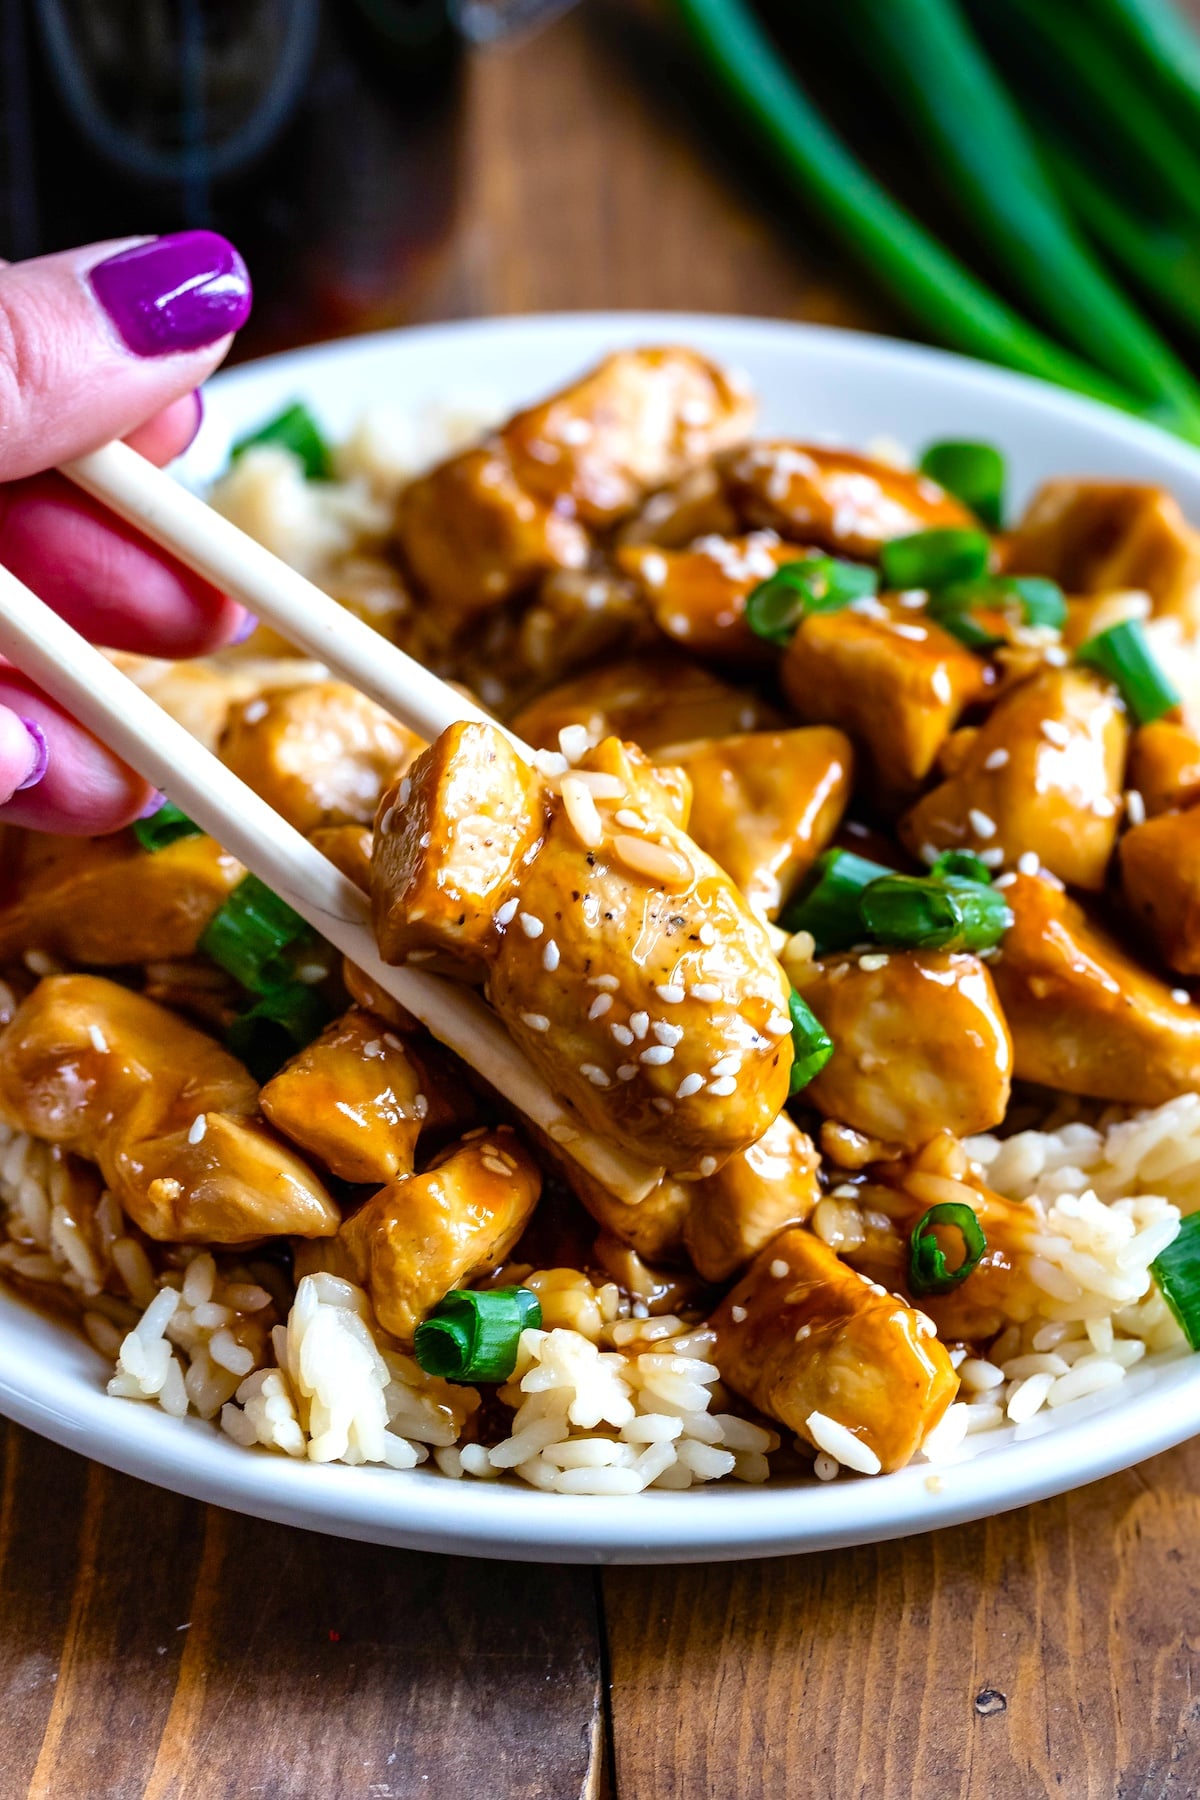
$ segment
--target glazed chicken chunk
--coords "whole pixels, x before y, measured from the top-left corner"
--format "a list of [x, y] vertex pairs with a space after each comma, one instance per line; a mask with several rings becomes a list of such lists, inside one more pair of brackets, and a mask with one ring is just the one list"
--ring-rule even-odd
[[928, 529], [977, 526], [972, 515], [933, 481], [917, 473], [899, 469], [849, 450], [768, 440], [732, 452], [721, 461], [726, 494], [745, 526], [773, 529], [783, 537], [851, 558], [872, 559], [889, 540]]
[[272, 1235], [331, 1236], [338, 1228], [340, 1213], [314, 1173], [255, 1116], [257, 1085], [238, 1061], [206, 1035], [152, 1002], [104, 978], [65, 974], [42, 981], [0, 1036], [0, 1114], [8, 1123], [95, 1161], [124, 1210], [152, 1239], [237, 1244]]
[[1184, 725], [1164, 718], [1135, 730], [1131, 738], [1127, 775], [1128, 787], [1140, 794], [1145, 812], [1150, 817], [1178, 808], [1188, 808], [1200, 800], [1200, 739]]
[[807, 548], [784, 542], [773, 532], [758, 532], [734, 539], [708, 535], [681, 549], [661, 549], [655, 544], [623, 547], [617, 554], [620, 568], [637, 579], [646, 604], [660, 630], [690, 652], [758, 666], [769, 656], [762, 641], [752, 633], [743, 618], [747, 599], [756, 586], [784, 564], [812, 554]]
[[613, 734], [651, 751], [666, 744], [772, 728], [784, 723], [779, 712], [752, 690], [733, 687], [699, 663], [671, 650], [609, 664], [553, 687], [516, 715], [512, 726], [524, 740], [536, 747], [557, 750], [562, 729], [581, 726], [593, 743]]
[[1194, 810], [1164, 813], [1129, 830], [1121, 841], [1120, 864], [1123, 888], [1131, 913], [1146, 925], [1166, 965], [1187, 976], [1200, 975], [1200, 811]]
[[703, 1174], [762, 1135], [785, 1101], [791, 1056], [788, 990], [764, 930], [726, 875], [681, 831], [678, 821], [686, 815], [686, 781], [653, 768], [635, 749], [608, 738], [550, 788], [519, 762], [497, 729], [481, 726], [451, 728], [415, 764], [404, 788], [385, 797], [375, 840], [373, 900], [382, 955], [396, 961], [415, 944], [483, 958], [491, 1002], [532, 1061], [593, 1128], [668, 1169]]
[[1100, 480], [1056, 479], [1042, 485], [1008, 542], [1006, 565], [1010, 570], [1050, 576], [1073, 594], [1101, 594], [1116, 590], [1140, 590], [1149, 595], [1156, 613], [1177, 615], [1193, 628], [1200, 620], [1200, 536], [1185, 520], [1176, 500], [1164, 489], [1150, 484]]
[[952, 1402], [959, 1382], [929, 1318], [848, 1266], [808, 1230], [794, 1228], [782, 1233], [761, 1250], [745, 1276], [722, 1301], [711, 1321], [717, 1332], [716, 1356], [724, 1380], [760, 1410], [818, 1448], [829, 1420], [859, 1441], [863, 1470], [889, 1472], [907, 1463]]

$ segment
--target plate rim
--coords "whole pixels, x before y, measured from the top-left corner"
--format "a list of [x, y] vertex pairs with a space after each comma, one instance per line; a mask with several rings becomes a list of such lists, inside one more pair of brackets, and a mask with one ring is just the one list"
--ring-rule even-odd
[[[1020, 1427], [1009, 1439], [961, 1462], [910, 1465], [892, 1476], [832, 1483], [730, 1484], [678, 1493], [654, 1492], [613, 1503], [602, 1497], [548, 1495], [523, 1485], [430, 1479], [430, 1472], [315, 1465], [236, 1445], [205, 1421], [171, 1419], [158, 1407], [111, 1399], [79, 1364], [102, 1359], [72, 1328], [0, 1288], [0, 1414], [104, 1465], [198, 1500], [328, 1534], [412, 1548], [497, 1558], [599, 1563], [697, 1562], [830, 1550], [954, 1526], [1067, 1492], [1167, 1450], [1200, 1430], [1200, 1355], [1146, 1359], [1118, 1390], [1074, 1403], [1051, 1429]], [[1064, 418], [1165, 461], [1200, 489], [1200, 452], [1141, 419], [1043, 381], [939, 348], [838, 327], [764, 317], [630, 308], [508, 315], [407, 326], [283, 351], [221, 371], [208, 386], [214, 394], [324, 366], [465, 338], [578, 337], [581, 360], [604, 346], [660, 333], [697, 344], [735, 337], [764, 346], [827, 348], [844, 362], [936, 370], [964, 392], [1010, 395], [1024, 410]], [[78, 1352], [58, 1366], [41, 1362], [36, 1351], [48, 1333], [70, 1340]], [[1113, 1424], [1140, 1403], [1142, 1412], [1132, 1444]], [[1047, 1458], [1011, 1454], [1044, 1436], [1055, 1448]], [[190, 455], [175, 466], [185, 479], [196, 460]]]

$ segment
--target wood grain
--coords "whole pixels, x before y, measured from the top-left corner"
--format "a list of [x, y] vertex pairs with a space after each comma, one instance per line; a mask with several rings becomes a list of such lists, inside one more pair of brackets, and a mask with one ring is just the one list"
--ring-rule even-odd
[[517, 1800], [594, 1800], [599, 1791], [603, 1729], [595, 1584], [591, 1571], [396, 1553], [243, 1519], [115, 1475], [9, 1426], [0, 1462], [0, 1795], [11, 1800], [200, 1800], [261, 1795], [277, 1800], [364, 1796], [374, 1800], [477, 1800], [482, 1789]]
[[1194, 1692], [1200, 1619], [1200, 1446], [1194, 1444], [1075, 1494], [975, 1525], [902, 1542], [823, 1556], [679, 1570], [612, 1570], [605, 1577], [617, 1793], [663, 1800], [883, 1800], [916, 1795], [922, 1800], [1183, 1800], [1200, 1792], [1200, 1702]]

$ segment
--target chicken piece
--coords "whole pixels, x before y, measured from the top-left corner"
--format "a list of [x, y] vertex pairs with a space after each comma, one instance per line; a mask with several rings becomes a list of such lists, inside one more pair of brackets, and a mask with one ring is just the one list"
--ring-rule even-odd
[[421, 749], [421, 739], [345, 682], [325, 681], [273, 692], [232, 708], [219, 747], [220, 759], [296, 828], [306, 834], [319, 827], [370, 823], [384, 788], [402, 775]]
[[773, 659], [771, 649], [749, 629], [743, 618], [746, 602], [755, 587], [784, 564], [813, 555], [810, 549], [782, 542], [773, 532], [761, 532], [733, 539], [710, 535], [684, 549], [664, 550], [654, 545], [625, 547], [618, 551], [618, 565], [639, 583], [644, 600], [662, 632], [696, 655], [720, 657], [751, 665], [768, 665]]
[[878, 785], [890, 794], [912, 789], [926, 777], [962, 709], [985, 694], [992, 678], [991, 667], [931, 620], [901, 605], [893, 595], [806, 617], [785, 651], [780, 673], [785, 695], [804, 723], [839, 725], [870, 755]]
[[311, 1170], [251, 1115], [255, 1107], [258, 1087], [241, 1064], [207, 1036], [135, 992], [99, 977], [63, 974], [40, 982], [0, 1037], [0, 1116], [16, 1127], [96, 1162], [123, 1209], [151, 1238], [236, 1244], [271, 1235], [330, 1236], [338, 1229], [339, 1211]]
[[1013, 1069], [1013, 1046], [988, 969], [973, 955], [942, 951], [839, 956], [794, 969], [798, 990], [836, 1044], [833, 1056], [805, 1090], [805, 1098], [824, 1115], [882, 1142], [915, 1150], [945, 1128], [962, 1137], [998, 1125], [1006, 1112]]
[[547, 1140], [547, 1147], [563, 1176], [588, 1212], [611, 1238], [630, 1248], [649, 1263], [683, 1261], [683, 1227], [701, 1182], [682, 1181], [668, 1174], [641, 1201], [633, 1204], [618, 1198], [572, 1159], [561, 1155]]
[[1006, 570], [1051, 576], [1073, 595], [1102, 594], [1114, 590], [1141, 590], [1149, 594], [1155, 613], [1176, 615], [1193, 628], [1200, 620], [1200, 537], [1185, 519], [1175, 499], [1162, 487], [1132, 482], [1063, 478], [1049, 481], [1039, 489], [1006, 546]]
[[1186, 727], [1165, 718], [1134, 730], [1131, 740], [1126, 780], [1129, 788], [1140, 793], [1146, 814], [1150, 817], [1178, 808], [1187, 808], [1200, 801], [1200, 739]]
[[690, 350], [666, 348], [617, 352], [568, 389], [519, 414], [483, 446], [462, 453], [409, 485], [399, 497], [397, 541], [411, 571], [456, 624], [517, 594], [554, 569], [583, 569], [590, 554], [586, 528], [606, 528], [635, 510], [650, 492], [675, 482], [718, 450], [742, 439], [752, 420], [752, 402], [715, 366]]
[[1200, 1087], [1200, 1010], [1174, 998], [1170, 987], [1139, 964], [1054, 883], [1032, 876], [1015, 876], [1005, 895], [1015, 917], [991, 971], [1013, 1040], [1015, 1077], [1071, 1093], [1151, 1107]]
[[744, 526], [772, 529], [787, 539], [819, 546], [843, 557], [873, 559], [886, 541], [932, 528], [978, 528], [976, 517], [929, 478], [914, 471], [901, 470], [852, 451], [780, 441], [754, 443], [724, 457], [721, 463], [728, 497]]
[[353, 1007], [289, 1062], [263, 1087], [259, 1099], [262, 1111], [276, 1129], [340, 1178], [352, 1182], [385, 1182], [412, 1171], [417, 1140], [424, 1128], [452, 1125], [456, 1112], [443, 1101], [420, 1055], [368, 1013]]
[[682, 655], [666, 651], [646, 657], [614, 663], [587, 672], [548, 691], [517, 714], [512, 729], [533, 746], [558, 750], [560, 730], [580, 725], [594, 743], [612, 734], [652, 751], [662, 744], [771, 728], [782, 723], [781, 714], [750, 690], [738, 690]]
[[635, 515], [623, 523], [616, 535], [616, 543], [622, 548], [650, 543], [665, 548], [682, 548], [707, 535], [733, 536], [738, 528], [737, 517], [726, 495], [722, 477], [711, 462], [689, 472], [678, 484], [652, 494]]
[[1166, 965], [1184, 975], [1200, 975], [1200, 810], [1164, 813], [1127, 831], [1120, 844], [1120, 867], [1123, 890], [1131, 912], [1147, 926]]
[[907, 1464], [945, 1412], [957, 1392], [957, 1376], [927, 1317], [841, 1262], [832, 1250], [803, 1228], [785, 1230], [761, 1250], [743, 1279], [733, 1288], [709, 1321], [717, 1333], [715, 1356], [726, 1383], [763, 1412], [819, 1448], [809, 1421], [815, 1412], [848, 1429], [886, 1474]]
[[648, 765], [633, 748], [610, 738], [584, 757], [581, 769], [614, 778], [602, 798], [599, 842], [584, 842], [564, 805], [554, 805], [542, 847], [520, 879], [520, 914], [505, 923], [489, 974], [489, 998], [529, 1057], [593, 1128], [673, 1172], [707, 1173], [761, 1136], [785, 1102], [791, 1059], [788, 990], [763, 925], [751, 914], [726, 875], [665, 814], [641, 802], [635, 808], [645, 825], [635, 827], [631, 807], [645, 792]]
[[223, 651], [212, 657], [167, 662], [128, 653], [108, 652], [114, 663], [208, 749], [215, 751], [230, 709], [280, 686], [292, 687], [326, 678], [324, 665], [297, 657], [284, 645], [280, 654], [270, 656], [244, 653], [243, 649]]
[[1151, 604], [1147, 594], [1135, 590], [1120, 590], [1093, 595], [1066, 597], [1067, 615], [1061, 634], [1063, 645], [1070, 650], [1076, 650], [1092, 638], [1120, 623], [1145, 621], [1151, 617]]
[[324, 855], [349, 879], [365, 891], [369, 891], [373, 838], [371, 830], [360, 826], [348, 825], [319, 827], [307, 835], [312, 845]]
[[900, 825], [902, 839], [915, 856], [957, 847], [993, 853], [1001, 848], [1008, 864], [1030, 852], [1063, 881], [1090, 891], [1102, 890], [1116, 840], [1129, 734], [1125, 709], [1113, 686], [1102, 677], [1079, 667], [1049, 667], [1009, 691], [997, 704], [984, 724], [966, 738], [964, 754], [951, 754], [951, 777], [922, 797]]
[[518, 757], [501, 731], [483, 723], [461, 723], [447, 729], [382, 800], [374, 837], [371, 883], [374, 928], [382, 957], [388, 962], [402, 962], [413, 949], [446, 949], [458, 957], [489, 952], [496, 942], [495, 912], [515, 889], [542, 836], [545, 814], [537, 775]]
[[451, 1148], [421, 1176], [401, 1176], [380, 1190], [343, 1225], [338, 1242], [350, 1260], [357, 1280], [367, 1287], [379, 1322], [408, 1349], [417, 1325], [446, 1292], [487, 1274], [502, 1263], [522, 1232], [538, 1201], [542, 1177], [532, 1157], [511, 1127], [501, 1126], [474, 1134]]
[[730, 876], [756, 914], [774, 919], [809, 866], [834, 836], [851, 794], [854, 749], [842, 731], [820, 726], [780, 732], [758, 732], [673, 746], [658, 753], [669, 763], [682, 768], [691, 781], [692, 802], [688, 823], [689, 834]]
[[206, 835], [184, 837], [156, 852], [147, 853], [130, 830], [92, 839], [65, 838], [10, 828], [5, 832], [0, 867], [0, 958], [36, 949], [71, 962], [108, 967], [191, 956], [210, 919], [245, 874], [243, 866]]
[[810, 1138], [797, 1127], [786, 1112], [781, 1112], [759, 1141], [733, 1157], [711, 1177], [691, 1184], [692, 1195], [683, 1230], [684, 1243], [695, 1267], [705, 1279], [716, 1283], [729, 1280], [785, 1227], [805, 1223], [820, 1196], [818, 1177], [820, 1158]]

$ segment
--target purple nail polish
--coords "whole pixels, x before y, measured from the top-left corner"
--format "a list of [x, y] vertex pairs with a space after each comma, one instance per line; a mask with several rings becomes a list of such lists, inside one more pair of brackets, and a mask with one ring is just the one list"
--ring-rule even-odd
[[247, 612], [233, 637], [229, 641], [230, 647], [245, 643], [258, 627], [259, 623], [258, 617], [251, 613]]
[[138, 821], [148, 819], [156, 815], [166, 803], [167, 797], [164, 791], [156, 789], [137, 816]]
[[232, 243], [214, 232], [195, 230], [166, 235], [122, 251], [95, 265], [88, 273], [89, 284], [128, 349], [138, 356], [157, 356], [194, 350], [212, 343], [243, 325], [251, 308], [251, 284], [245, 264]]
[[34, 749], [34, 763], [29, 775], [15, 787], [15, 792], [21, 792], [35, 787], [45, 776], [49, 762], [49, 746], [45, 733], [37, 721], [23, 717], [21, 721], [32, 741]]

